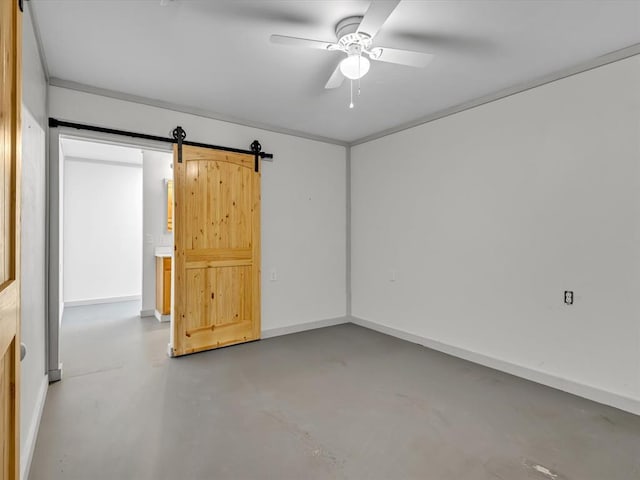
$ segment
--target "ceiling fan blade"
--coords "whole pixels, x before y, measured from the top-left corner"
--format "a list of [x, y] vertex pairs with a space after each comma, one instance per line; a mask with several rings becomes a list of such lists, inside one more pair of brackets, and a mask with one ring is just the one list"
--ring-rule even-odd
[[372, 37], [376, 35], [382, 26], [400, 2], [400, 0], [372, 0], [372, 1], [357, 30], [358, 33], [364, 33]]
[[294, 37], [278, 35], [271, 35], [270, 40], [272, 43], [291, 46], [311, 48], [317, 49], [328, 50], [332, 48], [335, 44], [331, 42], [327, 42], [309, 39]]
[[432, 54], [407, 50], [398, 49], [383, 47], [378, 47], [373, 49], [370, 59], [374, 60], [420, 68], [424, 67], [433, 59], [434, 55]]
[[325, 85], [325, 89], [333, 89], [337, 88], [341, 86], [343, 82], [345, 77], [343, 75], [340, 70], [340, 64], [339, 62], [334, 71]]

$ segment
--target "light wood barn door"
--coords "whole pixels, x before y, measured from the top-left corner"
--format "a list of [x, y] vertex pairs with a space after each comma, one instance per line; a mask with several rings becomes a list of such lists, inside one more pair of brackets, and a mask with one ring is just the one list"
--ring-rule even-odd
[[260, 335], [260, 173], [255, 171], [253, 155], [189, 146], [183, 146], [182, 163], [177, 162], [177, 145], [174, 149], [174, 240], [175, 248], [174, 257], [173, 354], [177, 356], [258, 339]]
[[20, 135], [21, 83], [21, 25], [22, 19], [17, 0], [0, 0], [0, 143], [0, 247], [0, 452], [0, 479], [18, 480], [19, 476], [19, 434], [20, 424], [19, 413], [20, 321], [19, 302], [20, 298], [19, 269], [20, 247], [20, 159], [21, 139]]

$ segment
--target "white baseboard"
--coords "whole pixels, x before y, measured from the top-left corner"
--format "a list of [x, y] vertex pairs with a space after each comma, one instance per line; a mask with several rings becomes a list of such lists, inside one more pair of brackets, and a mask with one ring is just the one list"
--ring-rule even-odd
[[21, 480], [26, 480], [28, 477], [34, 452], [39, 428], [45, 403], [49, 382], [48, 375], [44, 375], [41, 384], [36, 401], [36, 406], [33, 417], [31, 419], [25, 441], [20, 456], [20, 476]]
[[130, 295], [132, 296], [111, 297], [90, 299], [84, 300], [70, 301], [64, 302], [64, 307], [70, 307], [91, 305], [100, 304], [115, 303], [133, 301], [141, 301], [141, 295]]
[[640, 400], [628, 397], [598, 388], [527, 367], [443, 343], [432, 339], [409, 333], [371, 321], [351, 316], [350, 321], [354, 324], [414, 343], [466, 360], [520, 377], [541, 384], [632, 413], [640, 416]]
[[157, 310], [154, 310], [154, 315], [157, 320], [162, 323], [166, 323], [171, 321], [171, 316], [170, 314], [166, 315], [162, 314]]
[[283, 327], [279, 327], [261, 330], [261, 338], [264, 339], [310, 330], [347, 323], [351, 320], [346, 317], [338, 317], [336, 318], [326, 319], [314, 321]]
[[140, 312], [140, 316], [141, 318], [150, 317], [154, 317], [155, 315], [155, 309], [149, 309], [147, 310], [141, 310]]

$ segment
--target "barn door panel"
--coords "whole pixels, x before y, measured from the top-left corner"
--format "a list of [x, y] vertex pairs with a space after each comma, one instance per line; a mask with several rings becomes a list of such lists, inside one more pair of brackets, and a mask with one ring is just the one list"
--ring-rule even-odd
[[254, 171], [254, 157], [250, 155], [183, 145], [182, 162], [178, 162], [177, 147], [174, 152], [175, 233], [175, 280], [173, 321], [174, 335], [173, 355], [181, 355], [258, 339], [260, 334], [260, 173]]

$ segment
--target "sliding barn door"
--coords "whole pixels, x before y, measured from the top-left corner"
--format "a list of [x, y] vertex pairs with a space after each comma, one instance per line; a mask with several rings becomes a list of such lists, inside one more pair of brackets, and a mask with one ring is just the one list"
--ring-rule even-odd
[[182, 355], [258, 339], [260, 335], [260, 173], [254, 170], [254, 156], [191, 146], [183, 146], [182, 163], [178, 162], [176, 146], [174, 150], [174, 194], [175, 198], [174, 221], [174, 260], [173, 355]]
[[0, 443], [0, 479], [18, 480], [19, 476], [19, 377], [20, 355], [19, 325], [20, 319], [19, 307], [20, 291], [19, 277], [20, 239], [19, 225], [20, 213], [19, 203], [20, 195], [20, 167], [21, 51], [21, 16], [17, 0], [0, 0], [0, 172]]

